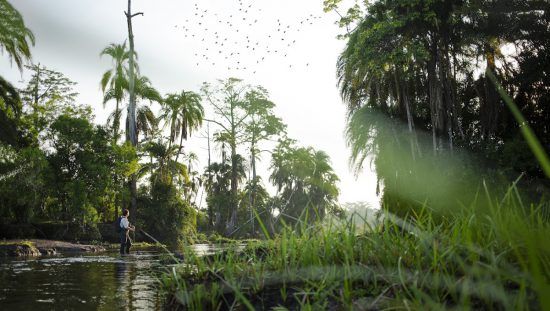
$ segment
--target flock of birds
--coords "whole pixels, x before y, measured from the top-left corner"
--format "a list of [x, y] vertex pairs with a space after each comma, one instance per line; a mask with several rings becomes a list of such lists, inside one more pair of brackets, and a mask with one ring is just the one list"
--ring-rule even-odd
[[300, 32], [320, 21], [321, 17], [310, 14], [291, 23], [285, 23], [282, 19], [266, 18], [270, 14], [264, 14], [262, 8], [257, 8], [252, 1], [238, 0], [235, 5], [221, 12], [201, 7], [198, 3], [194, 3], [193, 10], [185, 15], [183, 24], [173, 26], [183, 33], [185, 39], [193, 41], [195, 62], [197, 66], [203, 65], [222, 66], [230, 70], [242, 70], [249, 71], [255, 74], [259, 65], [273, 58], [279, 58], [279, 62], [291, 69], [301, 66], [309, 67], [309, 63], [305, 61], [297, 63], [291, 54], [296, 50], [296, 46], [300, 39]]

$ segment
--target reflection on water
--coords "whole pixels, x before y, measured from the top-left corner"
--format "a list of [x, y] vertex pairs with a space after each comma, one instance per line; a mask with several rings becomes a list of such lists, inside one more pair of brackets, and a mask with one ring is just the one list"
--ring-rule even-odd
[[189, 245], [189, 247], [196, 255], [201, 256], [206, 256], [215, 254], [215, 253], [229, 249], [234, 249], [238, 251], [242, 251], [244, 249], [245, 245], [245, 244], [220, 245], [202, 244], [195, 244], [193, 245]]
[[69, 309], [85, 310], [159, 310], [162, 306], [162, 302], [156, 286], [156, 276], [161, 270], [157, 254], [149, 252], [138, 252], [130, 256], [122, 257], [115, 255], [84, 255], [68, 257], [56, 257], [25, 260], [15, 259], [0, 261], [0, 309], [5, 310]]
[[[84, 255], [49, 257], [25, 260], [19, 259], [0, 259], [0, 310], [145, 310], [162, 310], [163, 302], [157, 286], [157, 276], [166, 270], [165, 266], [160, 263], [160, 254], [155, 252], [136, 251], [132, 255], [122, 257], [117, 254]], [[196, 244], [189, 247], [200, 256], [209, 255], [231, 247], [242, 248], [244, 245], [216, 246], [204, 244]]]

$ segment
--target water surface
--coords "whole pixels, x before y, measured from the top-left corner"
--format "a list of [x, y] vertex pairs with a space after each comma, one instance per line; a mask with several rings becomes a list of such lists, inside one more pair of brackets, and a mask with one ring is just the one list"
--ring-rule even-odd
[[[162, 310], [164, 300], [158, 289], [158, 276], [167, 270], [171, 266], [160, 262], [161, 253], [152, 251], [136, 251], [128, 256], [121, 256], [116, 253], [86, 254], [67, 256], [56, 256], [25, 259], [17, 258], [0, 259], [0, 310]], [[190, 246], [194, 252], [200, 256], [212, 254], [227, 247], [198, 244]]]
[[157, 276], [163, 270], [159, 262], [159, 254], [152, 252], [136, 252], [132, 255], [123, 257], [117, 254], [80, 255], [30, 259], [7, 259], [0, 261], [0, 309], [7, 310], [46, 310], [50, 309], [77, 310], [156, 310], [161, 309], [161, 298], [157, 289]]

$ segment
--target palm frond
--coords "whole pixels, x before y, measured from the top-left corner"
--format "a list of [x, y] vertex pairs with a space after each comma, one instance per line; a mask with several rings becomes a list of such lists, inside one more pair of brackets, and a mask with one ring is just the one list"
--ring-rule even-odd
[[34, 45], [35, 41], [35, 38], [32, 32], [27, 28], [21, 15], [7, 0], [0, 0], [0, 51], [6, 51], [10, 59], [14, 61], [20, 70], [23, 70], [24, 62], [31, 59], [30, 45]]

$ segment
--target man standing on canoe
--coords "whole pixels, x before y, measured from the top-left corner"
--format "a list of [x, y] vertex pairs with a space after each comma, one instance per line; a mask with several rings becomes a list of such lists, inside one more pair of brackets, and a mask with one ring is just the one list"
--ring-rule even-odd
[[135, 227], [131, 225], [130, 224], [128, 220], [129, 212], [128, 208], [123, 211], [123, 215], [120, 218], [120, 225], [119, 223], [120, 231], [120, 253], [121, 255], [128, 254], [129, 254], [130, 248], [132, 244], [129, 234], [130, 231], [135, 231]]

